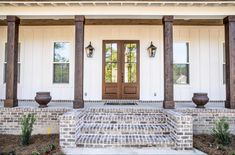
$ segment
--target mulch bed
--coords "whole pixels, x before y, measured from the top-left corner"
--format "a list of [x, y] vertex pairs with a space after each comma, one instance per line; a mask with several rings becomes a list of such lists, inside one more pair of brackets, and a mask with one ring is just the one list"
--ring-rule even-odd
[[[20, 145], [20, 136], [16, 135], [1, 135], [0, 133], [0, 155], [1, 155], [2, 152], [6, 152], [15, 151], [16, 155], [31, 155], [32, 151], [37, 150], [37, 151], [42, 152], [41, 150], [49, 144], [54, 143], [57, 147], [57, 148], [53, 153], [53, 155], [61, 155], [63, 154], [59, 147], [59, 136], [58, 134], [54, 135], [36, 135], [32, 136], [31, 142], [29, 146], [24, 146]], [[232, 143], [228, 146], [221, 146], [215, 143], [214, 138], [210, 135], [194, 135], [194, 147], [210, 155], [235, 155], [235, 137], [233, 134], [232, 137]]]
[[16, 155], [31, 155], [32, 151], [34, 151], [36, 150], [41, 153], [43, 148], [45, 147], [49, 144], [54, 144], [57, 146], [55, 151], [53, 151], [52, 155], [61, 155], [63, 154], [59, 147], [59, 136], [58, 134], [54, 135], [33, 135], [31, 138], [30, 145], [26, 146], [22, 146], [20, 143], [20, 136], [16, 135], [4, 135], [0, 134], [0, 155], [3, 153], [7, 152], [8, 153], [12, 151], [14, 151]]
[[203, 152], [207, 153], [209, 155], [235, 155], [235, 135], [232, 135], [232, 141], [230, 145], [226, 146], [222, 146], [217, 144], [214, 139], [211, 135], [194, 135], [193, 144], [195, 148], [202, 151]]

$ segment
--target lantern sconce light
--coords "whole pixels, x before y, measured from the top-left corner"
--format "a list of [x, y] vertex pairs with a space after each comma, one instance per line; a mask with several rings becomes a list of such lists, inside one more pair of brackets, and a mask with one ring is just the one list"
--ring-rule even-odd
[[93, 46], [91, 45], [91, 41], [88, 46], [85, 48], [88, 59], [89, 58], [93, 57], [94, 50], [95, 50]]
[[156, 51], [157, 51], [157, 47], [154, 46], [151, 40], [151, 45], [147, 48], [149, 49], [147, 49], [150, 57], [155, 57]]

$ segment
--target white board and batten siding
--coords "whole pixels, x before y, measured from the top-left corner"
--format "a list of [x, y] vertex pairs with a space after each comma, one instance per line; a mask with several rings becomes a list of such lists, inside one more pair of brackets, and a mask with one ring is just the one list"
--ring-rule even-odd
[[[74, 26], [49, 26], [37, 27], [21, 26], [20, 31], [21, 53], [20, 57], [21, 67], [21, 80], [18, 86], [18, 99], [34, 99], [36, 91], [50, 91], [54, 100], [72, 100], [74, 95], [74, 47], [75, 41], [74, 32]], [[85, 26], [85, 47], [91, 42], [95, 50], [93, 58], [84, 57], [84, 100], [102, 100], [102, 40], [140, 40], [140, 100], [163, 100], [164, 93], [163, 58], [163, 31], [162, 26]], [[211, 100], [225, 100], [225, 86], [223, 83], [223, 53], [224, 31], [223, 26], [174, 26], [174, 42], [189, 42], [189, 54], [190, 84], [186, 85], [174, 85], [175, 100], [191, 100], [193, 92], [207, 92]], [[70, 76], [68, 84], [53, 84], [53, 48], [54, 42], [71, 42], [70, 57]], [[0, 99], [5, 99], [5, 85], [3, 80], [4, 58], [4, 45], [7, 39], [6, 27], [0, 27]], [[157, 48], [157, 52], [155, 58], [150, 58], [146, 50], [150, 44], [151, 40]]]

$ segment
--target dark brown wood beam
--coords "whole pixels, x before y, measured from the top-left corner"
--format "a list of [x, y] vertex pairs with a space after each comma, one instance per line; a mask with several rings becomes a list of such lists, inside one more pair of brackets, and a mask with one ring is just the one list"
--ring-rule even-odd
[[225, 107], [228, 108], [235, 109], [235, 16], [229, 16], [224, 19], [225, 29], [225, 44], [226, 70], [226, 96]]
[[8, 26], [7, 33], [7, 61], [6, 80], [6, 98], [4, 102], [4, 107], [13, 107], [18, 106], [17, 95], [17, 70], [18, 52], [18, 48], [19, 32], [19, 28], [20, 20], [18, 17], [14, 16], [7, 16], [7, 22]]
[[[85, 24], [86, 25], [162, 25], [162, 20], [160, 19], [86, 19]], [[21, 26], [52, 26], [75, 25], [75, 23], [73, 19], [61, 19], [57, 20], [51, 19], [21, 19]], [[187, 20], [179, 19], [175, 19], [173, 22], [174, 25], [196, 26], [222, 26], [223, 24], [223, 20], [221, 19], [193, 19]], [[7, 25], [7, 21], [5, 20], [0, 20], [0, 26], [5, 26]]]
[[175, 105], [174, 100], [173, 85], [174, 87], [173, 78], [173, 16], [164, 16], [162, 22], [163, 20], [163, 31], [164, 49], [164, 96], [163, 107], [166, 109], [174, 109]]
[[86, 25], [162, 25], [162, 23], [161, 19], [87, 19], [86, 21]]
[[84, 27], [85, 17], [83, 16], [75, 16], [75, 67], [74, 90], [74, 98], [73, 107], [76, 108], [82, 108], [84, 107], [83, 92], [83, 73], [84, 59], [83, 61], [84, 55]]
[[191, 19], [187, 20], [181, 19], [174, 19], [173, 24], [176, 25], [194, 26], [222, 26], [223, 24], [223, 20], [221, 19]]

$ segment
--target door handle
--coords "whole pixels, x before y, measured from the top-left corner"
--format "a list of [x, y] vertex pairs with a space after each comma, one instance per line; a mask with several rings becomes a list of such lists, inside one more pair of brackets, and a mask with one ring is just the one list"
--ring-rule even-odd
[[123, 84], [124, 81], [124, 76], [123, 72], [121, 76], [122, 82]]

